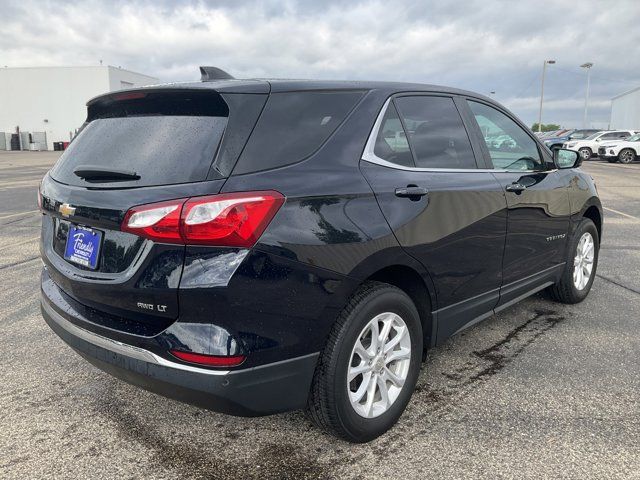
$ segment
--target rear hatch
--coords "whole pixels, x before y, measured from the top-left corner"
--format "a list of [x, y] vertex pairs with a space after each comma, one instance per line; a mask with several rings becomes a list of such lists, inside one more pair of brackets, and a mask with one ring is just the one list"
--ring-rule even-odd
[[212, 88], [166, 88], [129, 91], [97, 97], [88, 104], [88, 118], [81, 131], [42, 182], [41, 197], [43, 216], [41, 250], [48, 274], [61, 290], [66, 302], [84, 311], [84, 315], [104, 327], [142, 335], [156, 335], [178, 317], [178, 288], [186, 251], [183, 245], [159, 242], [120, 230], [126, 212], [135, 206], [181, 198], [219, 193], [266, 100], [266, 93], [221, 93]]

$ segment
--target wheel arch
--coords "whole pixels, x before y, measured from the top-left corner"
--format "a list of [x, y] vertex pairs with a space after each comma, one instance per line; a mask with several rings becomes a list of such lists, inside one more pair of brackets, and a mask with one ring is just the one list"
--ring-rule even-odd
[[601, 203], [597, 197], [593, 197], [586, 202], [581, 211], [580, 218], [588, 218], [592, 220], [596, 227], [598, 234], [598, 239], [600, 244], [602, 240], [603, 226], [603, 215]]
[[437, 307], [435, 288], [430, 275], [422, 265], [403, 251], [392, 254], [388, 252], [379, 252], [374, 259], [370, 259], [354, 271], [351, 276], [357, 278], [359, 282], [356, 288], [368, 281], [376, 281], [390, 284], [404, 291], [413, 301], [418, 311], [423, 329], [425, 347], [432, 346], [436, 336], [436, 327], [433, 312]]
[[600, 211], [593, 205], [588, 207], [586, 211], [584, 212], [583, 217], [591, 219], [594, 223], [598, 232], [598, 237], [600, 240], [602, 233], [602, 217]]

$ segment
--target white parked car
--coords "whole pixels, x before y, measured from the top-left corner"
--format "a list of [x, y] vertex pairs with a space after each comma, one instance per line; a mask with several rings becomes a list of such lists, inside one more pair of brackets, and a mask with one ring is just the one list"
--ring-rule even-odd
[[629, 130], [615, 130], [613, 131], [602, 131], [595, 133], [588, 137], [582, 140], [570, 141], [563, 144], [563, 148], [571, 150], [578, 151], [584, 160], [587, 160], [598, 153], [598, 149], [601, 143], [602, 142], [606, 141], [623, 139], [636, 133], [635, 131]]
[[632, 162], [640, 157], [640, 134], [636, 134], [621, 141], [602, 142], [598, 149], [598, 155], [601, 159], [609, 161], [611, 163], [619, 162], [627, 164]]

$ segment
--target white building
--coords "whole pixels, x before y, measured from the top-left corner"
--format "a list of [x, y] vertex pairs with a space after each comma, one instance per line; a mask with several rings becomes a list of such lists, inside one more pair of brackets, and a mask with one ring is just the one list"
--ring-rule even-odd
[[612, 98], [612, 103], [610, 129], [629, 129], [640, 130], [640, 86], [634, 89], [616, 96]]
[[93, 97], [103, 93], [133, 87], [158, 83], [159, 79], [111, 66], [87, 66], [77, 67], [0, 68], [0, 131], [6, 134], [0, 136], [0, 149], [10, 149], [11, 134], [16, 133], [16, 126], [22, 131], [20, 140], [22, 149], [29, 149], [29, 132], [33, 141], [38, 145], [31, 147], [52, 150], [54, 142], [67, 142], [86, 119], [86, 102]]

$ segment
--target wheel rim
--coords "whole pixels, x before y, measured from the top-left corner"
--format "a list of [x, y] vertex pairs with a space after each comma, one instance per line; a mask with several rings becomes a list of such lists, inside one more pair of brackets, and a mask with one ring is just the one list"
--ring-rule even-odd
[[589, 159], [591, 155], [591, 151], [587, 149], [582, 149], [581, 151], [580, 149], [581, 156], [582, 154], [583, 159]]
[[583, 290], [590, 280], [593, 269], [595, 249], [595, 244], [592, 236], [589, 232], [585, 232], [581, 237], [578, 243], [574, 260], [574, 266], [573, 279], [575, 287], [579, 290]]
[[374, 418], [388, 411], [398, 397], [408, 376], [411, 357], [411, 340], [408, 328], [403, 319], [395, 313], [385, 312], [376, 316], [368, 322], [361, 332], [352, 350], [347, 373], [347, 391], [351, 405], [358, 415], [367, 418]]
[[630, 150], [626, 150], [621, 153], [621, 157], [620, 160], [624, 163], [630, 163], [635, 158], [635, 154]]

